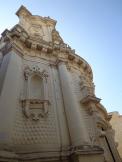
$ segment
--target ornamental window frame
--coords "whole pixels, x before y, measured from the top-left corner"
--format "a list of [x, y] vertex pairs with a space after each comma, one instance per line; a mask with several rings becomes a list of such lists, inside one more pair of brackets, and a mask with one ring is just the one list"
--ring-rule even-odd
[[[40, 117], [46, 117], [48, 113], [49, 102], [48, 95], [48, 83], [47, 85], [48, 74], [45, 69], [41, 70], [36, 64], [35, 66], [29, 67], [30, 66], [25, 67], [24, 72], [24, 79], [25, 84], [24, 91], [25, 96], [22, 100], [21, 98], [23, 112], [26, 117], [36, 121], [40, 119]], [[41, 80], [42, 78], [42, 83], [40, 82], [42, 89], [39, 90], [43, 90], [43, 97], [41, 98], [33, 98], [31, 95], [31, 89], [32, 79], [34, 76], [38, 76]]]

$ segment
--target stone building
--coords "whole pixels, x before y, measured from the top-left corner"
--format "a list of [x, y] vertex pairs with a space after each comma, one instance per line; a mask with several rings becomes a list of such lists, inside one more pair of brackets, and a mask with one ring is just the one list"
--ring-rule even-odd
[[113, 131], [109, 123], [108, 115], [106, 110], [100, 102], [100, 99], [95, 96], [92, 71], [90, 65], [82, 58], [76, 54], [74, 50], [63, 41], [55, 27], [57, 22], [49, 17], [34, 16], [22, 5], [16, 14], [19, 18], [19, 23], [10, 30], [5, 29], [0, 40], [0, 161], [15, 162], [73, 162], [119, 162], [121, 161], [114, 142]]
[[110, 123], [112, 126], [112, 127], [115, 131], [115, 141], [118, 147], [117, 148], [122, 159], [122, 115], [121, 115], [117, 112], [113, 112], [109, 113], [109, 114], [111, 118]]

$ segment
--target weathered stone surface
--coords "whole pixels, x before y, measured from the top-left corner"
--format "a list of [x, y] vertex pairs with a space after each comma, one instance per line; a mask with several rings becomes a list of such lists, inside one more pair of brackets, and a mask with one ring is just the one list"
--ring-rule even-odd
[[119, 114], [119, 112], [111, 112], [110, 114], [109, 112], [110, 119], [111, 117], [110, 122], [111, 123], [113, 130], [114, 128], [114, 133], [116, 145], [122, 159], [122, 115]]
[[67, 162], [73, 161], [86, 162], [120, 162], [120, 160], [112, 134], [112, 130], [109, 123], [106, 110], [100, 102], [100, 99], [95, 96], [95, 90], [92, 71], [90, 65], [82, 58], [75, 53], [75, 51], [69, 45], [65, 44], [55, 26], [57, 22], [49, 17], [34, 16], [22, 5], [17, 12], [19, 19], [19, 23], [10, 30], [5, 30], [2, 34], [0, 42], [0, 161], [15, 162], [47, 162], [51, 161], [60, 162], [60, 161]]

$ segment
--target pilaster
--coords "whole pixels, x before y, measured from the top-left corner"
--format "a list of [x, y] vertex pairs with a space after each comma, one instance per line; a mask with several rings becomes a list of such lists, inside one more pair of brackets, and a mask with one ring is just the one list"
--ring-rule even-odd
[[[11, 51], [7, 55], [3, 56], [5, 57], [3, 62], [3, 64], [5, 60], [6, 62], [0, 70], [0, 73], [4, 79], [4, 81], [2, 84], [2, 86], [0, 98], [0, 145], [3, 145], [3, 149], [5, 146], [5, 148], [9, 146], [7, 145], [11, 145], [11, 142], [12, 130], [14, 122], [16, 109], [17, 102], [19, 102], [19, 96], [20, 90], [19, 92], [21, 73], [21, 58], [15, 53]], [[0, 81], [2, 82], [2, 78]], [[5, 69], [5, 74], [4, 72]]]
[[88, 132], [86, 131], [85, 124], [83, 118], [81, 118], [81, 116], [78, 103], [76, 99], [76, 97], [74, 93], [73, 92], [71, 84], [71, 78], [69, 73], [65, 64], [65, 62], [61, 61], [59, 61], [58, 66], [59, 73], [61, 85], [63, 97], [64, 103], [68, 125], [71, 138], [72, 145], [74, 146], [85, 145], [89, 145], [89, 141]]

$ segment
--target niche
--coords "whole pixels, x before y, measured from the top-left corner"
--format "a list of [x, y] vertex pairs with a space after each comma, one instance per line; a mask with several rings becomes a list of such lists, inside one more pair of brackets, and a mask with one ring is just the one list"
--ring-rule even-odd
[[24, 96], [26, 96], [22, 99], [21, 99], [23, 111], [24, 115], [28, 118], [36, 121], [40, 119], [40, 117], [46, 117], [48, 113], [49, 106], [48, 93], [48, 86], [47, 82], [48, 76], [47, 72], [43, 69], [44, 70], [39, 70], [41, 69], [37, 66], [32, 66], [34, 67], [26, 67], [24, 71], [25, 81]]
[[44, 93], [43, 80], [40, 76], [36, 75], [33, 75], [30, 80], [30, 88], [29, 86], [30, 93], [30, 97], [28, 98], [33, 99], [39, 99], [44, 100]]

